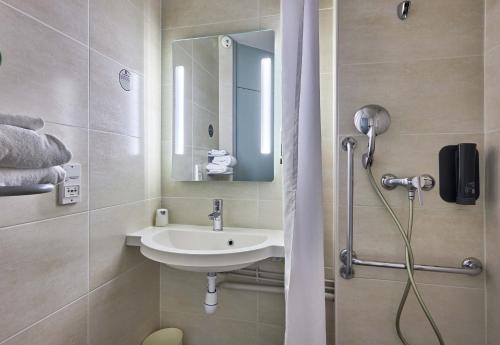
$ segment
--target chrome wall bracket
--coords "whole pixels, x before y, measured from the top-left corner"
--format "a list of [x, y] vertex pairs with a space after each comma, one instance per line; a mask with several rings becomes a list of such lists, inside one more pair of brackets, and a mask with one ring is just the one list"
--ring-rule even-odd
[[[349, 253], [348, 249], [343, 249], [340, 253], [339, 257], [341, 262], [342, 262], [342, 265], [340, 269], [340, 274], [342, 278], [347, 279], [352, 279], [354, 276], [354, 270], [352, 266], [352, 263], [351, 265], [347, 265]], [[356, 253], [353, 250], [350, 254], [353, 260], [357, 259]]]
[[404, 21], [405, 20], [408, 18], [411, 5], [411, 1], [409, 0], [405, 0], [400, 3], [397, 8], [397, 14], [399, 19]]

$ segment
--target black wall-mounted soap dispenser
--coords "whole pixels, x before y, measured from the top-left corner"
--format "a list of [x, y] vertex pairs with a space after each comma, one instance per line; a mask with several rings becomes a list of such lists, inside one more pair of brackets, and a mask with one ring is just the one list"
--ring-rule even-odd
[[451, 145], [443, 147], [439, 154], [439, 168], [440, 194], [442, 199], [446, 201], [463, 205], [475, 205], [476, 201], [479, 197], [480, 190], [479, 169], [479, 154], [476, 147], [477, 145], [473, 143], [463, 143], [456, 145]]

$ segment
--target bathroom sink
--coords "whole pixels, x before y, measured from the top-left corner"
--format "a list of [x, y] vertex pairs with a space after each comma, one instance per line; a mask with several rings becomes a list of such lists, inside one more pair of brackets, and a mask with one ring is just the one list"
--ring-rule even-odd
[[222, 272], [240, 269], [262, 260], [272, 257], [284, 257], [284, 243], [283, 230], [274, 230], [224, 227], [224, 231], [213, 231], [211, 227], [187, 225], [170, 225], [166, 227], [152, 227], [127, 235], [127, 246], [139, 246], [142, 254], [149, 259], [165, 264], [178, 269], [201, 272]]

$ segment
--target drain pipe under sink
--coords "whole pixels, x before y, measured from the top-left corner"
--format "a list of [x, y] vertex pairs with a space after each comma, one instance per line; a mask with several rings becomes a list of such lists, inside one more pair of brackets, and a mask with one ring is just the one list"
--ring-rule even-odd
[[217, 274], [213, 272], [211, 272], [207, 274], [207, 291], [206, 293], [204, 306], [206, 314], [213, 314], [216, 312], [218, 304], [218, 300], [216, 284]]

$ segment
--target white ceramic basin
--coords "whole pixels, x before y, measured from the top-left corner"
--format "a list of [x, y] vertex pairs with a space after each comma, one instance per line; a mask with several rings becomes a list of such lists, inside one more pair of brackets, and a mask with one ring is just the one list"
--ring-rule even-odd
[[284, 245], [283, 230], [273, 230], [225, 227], [223, 231], [213, 231], [211, 227], [184, 225], [170, 225], [166, 227], [151, 227], [127, 236], [127, 244], [133, 246], [140, 246], [141, 253], [149, 259], [166, 264], [178, 269], [201, 272], [222, 272], [240, 269], [262, 260], [272, 257], [284, 257]]

